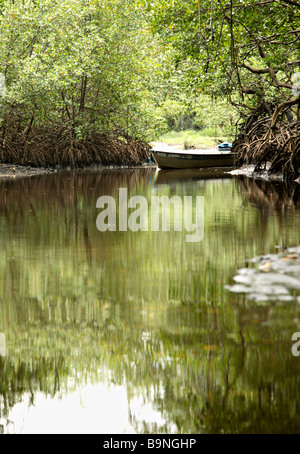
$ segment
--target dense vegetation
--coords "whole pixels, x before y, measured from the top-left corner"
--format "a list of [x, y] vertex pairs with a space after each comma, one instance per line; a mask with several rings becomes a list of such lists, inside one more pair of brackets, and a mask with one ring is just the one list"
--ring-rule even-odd
[[120, 162], [124, 164], [141, 161], [146, 147], [138, 143], [142, 139], [146, 140], [155, 124], [151, 119], [151, 99], [149, 93], [151, 63], [157, 51], [150, 37], [141, 8], [132, 0], [94, 1], [47, 0], [43, 1], [3, 1], [0, 19], [0, 66], [6, 81], [6, 89], [1, 98], [1, 161], [14, 160], [18, 162], [43, 164], [93, 162], [111, 163]]
[[158, 32], [171, 42], [176, 52], [176, 64], [185, 74], [190, 87], [216, 97], [227, 98], [240, 114], [242, 126], [238, 138], [235, 142], [234, 149], [240, 156], [240, 162], [255, 162], [258, 168], [267, 160], [272, 161], [271, 171], [284, 171], [286, 178], [294, 178], [298, 173], [300, 145], [299, 134], [299, 94], [300, 74], [299, 70], [300, 2], [289, 0], [278, 1], [268, 0], [212, 1], [200, 0], [196, 2], [187, 0], [183, 1], [175, 0], [171, 2], [158, 0], [153, 16]]
[[127, 164], [140, 162], [144, 159], [147, 148], [144, 144], [165, 129], [200, 129], [204, 127], [218, 125], [230, 134], [234, 125], [239, 124], [239, 133], [234, 147], [240, 156], [240, 162], [256, 162], [258, 169], [265, 160], [272, 160], [272, 171], [283, 170], [288, 178], [297, 176], [299, 157], [299, 72], [300, 2], [292, 0], [217, 0], [152, 0], [99, 0], [11, 1], [5, 0], [1, 2], [0, 27], [0, 67], [6, 82], [6, 90], [1, 89], [0, 159], [4, 161], [41, 164], [102, 162]]

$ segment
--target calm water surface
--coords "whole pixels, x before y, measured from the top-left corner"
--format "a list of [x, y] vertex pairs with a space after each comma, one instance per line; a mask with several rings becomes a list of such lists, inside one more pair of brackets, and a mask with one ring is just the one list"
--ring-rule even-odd
[[[0, 332], [5, 334], [6, 356], [0, 357], [0, 431], [12, 433], [77, 433], [221, 433], [300, 432], [300, 359], [291, 354], [291, 335], [300, 329], [300, 305], [294, 302], [270, 301], [249, 301], [245, 295], [230, 293], [225, 287], [232, 284], [237, 269], [250, 266], [249, 259], [260, 254], [275, 253], [278, 249], [300, 244], [300, 196], [298, 187], [287, 189], [282, 185], [228, 177], [209, 176], [194, 172], [165, 171], [158, 174], [147, 169], [117, 171], [111, 170], [95, 173], [67, 173], [15, 180], [0, 180]], [[118, 201], [118, 188], [128, 188], [128, 196], [143, 195], [148, 201], [152, 195], [204, 196], [204, 237], [200, 243], [185, 242], [186, 232], [98, 232], [96, 225], [97, 214], [96, 201], [101, 195], [111, 195]]]

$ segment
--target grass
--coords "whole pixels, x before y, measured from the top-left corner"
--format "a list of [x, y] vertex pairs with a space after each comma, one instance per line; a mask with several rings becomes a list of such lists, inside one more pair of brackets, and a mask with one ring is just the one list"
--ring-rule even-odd
[[231, 138], [227, 135], [219, 128], [208, 128], [208, 127], [198, 131], [194, 130], [176, 131], [170, 131], [160, 136], [158, 140], [166, 143], [170, 145], [182, 145], [183, 148], [211, 148], [222, 142], [226, 140], [231, 140]]

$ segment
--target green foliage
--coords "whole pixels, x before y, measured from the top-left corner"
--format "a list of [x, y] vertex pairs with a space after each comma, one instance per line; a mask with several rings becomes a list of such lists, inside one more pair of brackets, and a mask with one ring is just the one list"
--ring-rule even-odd
[[260, 105], [273, 111], [275, 106], [292, 96], [292, 78], [298, 70], [299, 11], [285, 2], [261, 2], [251, 0], [232, 2], [220, 2], [185, 0], [155, 0], [151, 2], [144, 0], [92, 0], [67, 0], [13, 1], [5, 0], [1, 2], [0, 26], [0, 72], [5, 75], [7, 88], [5, 96], [0, 96], [0, 128], [9, 114], [21, 111], [24, 118], [22, 126], [26, 134], [31, 127], [66, 128], [75, 140], [80, 140], [95, 131], [150, 140], [167, 130], [199, 129], [216, 125], [229, 126], [239, 119], [228, 106], [229, 102], [240, 110], [252, 111]]
[[238, 121], [239, 117], [235, 109], [225, 100], [221, 98], [213, 98], [207, 95], [200, 95], [190, 102], [182, 96], [180, 100], [168, 98], [156, 109], [156, 113], [165, 119], [168, 130], [175, 131], [194, 130], [194, 132], [199, 131], [206, 130], [202, 135], [212, 136], [221, 135], [218, 133], [230, 135], [234, 134], [235, 125]]
[[146, 108], [150, 98], [154, 74], [157, 70], [157, 65], [152, 64], [155, 59], [155, 41], [151, 35], [139, 3], [133, 0], [94, 1], [88, 2], [84, 0], [44, 0], [39, 2], [23, 1], [3, 1], [3, 11], [0, 17], [0, 67], [5, 75], [7, 84], [7, 94], [1, 101], [4, 112], [8, 113], [12, 107], [21, 109], [29, 117], [34, 116], [34, 126], [57, 125], [72, 128], [75, 136], [79, 140], [92, 130], [99, 132], [115, 132], [145, 139], [158, 124], [154, 117], [152, 109]]
[[193, 130], [175, 131], [169, 131], [163, 134], [159, 138], [159, 140], [166, 143], [170, 145], [178, 145], [180, 149], [183, 147], [187, 149], [192, 148], [202, 149], [213, 148], [218, 144], [223, 141], [228, 140], [232, 141], [234, 136], [234, 131], [232, 127], [231, 132], [228, 127], [222, 128], [217, 126], [213, 127], [205, 127], [200, 130], [191, 129]]
[[194, 94], [201, 87], [202, 92], [229, 99], [236, 107], [248, 110], [259, 106], [264, 99], [272, 110], [275, 105], [291, 97], [292, 75], [299, 70], [299, 34], [300, 12], [298, 7], [284, 2], [259, 2], [255, 0], [240, 0], [236, 2], [213, 2], [206, 0], [199, 2], [188, 0], [175, 0], [171, 2], [157, 0], [151, 3], [153, 30], [174, 49], [174, 64], [177, 70], [185, 73], [187, 85]]

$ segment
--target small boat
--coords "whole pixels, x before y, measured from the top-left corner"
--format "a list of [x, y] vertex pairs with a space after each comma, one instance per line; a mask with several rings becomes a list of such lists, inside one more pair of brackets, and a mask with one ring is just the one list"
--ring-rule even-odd
[[152, 156], [157, 165], [161, 169], [166, 169], [170, 168], [177, 169], [200, 168], [211, 167], [234, 167], [234, 162], [235, 154], [231, 153], [231, 150], [220, 151], [210, 150], [205, 151], [197, 150], [177, 150], [159, 151], [152, 148]]

